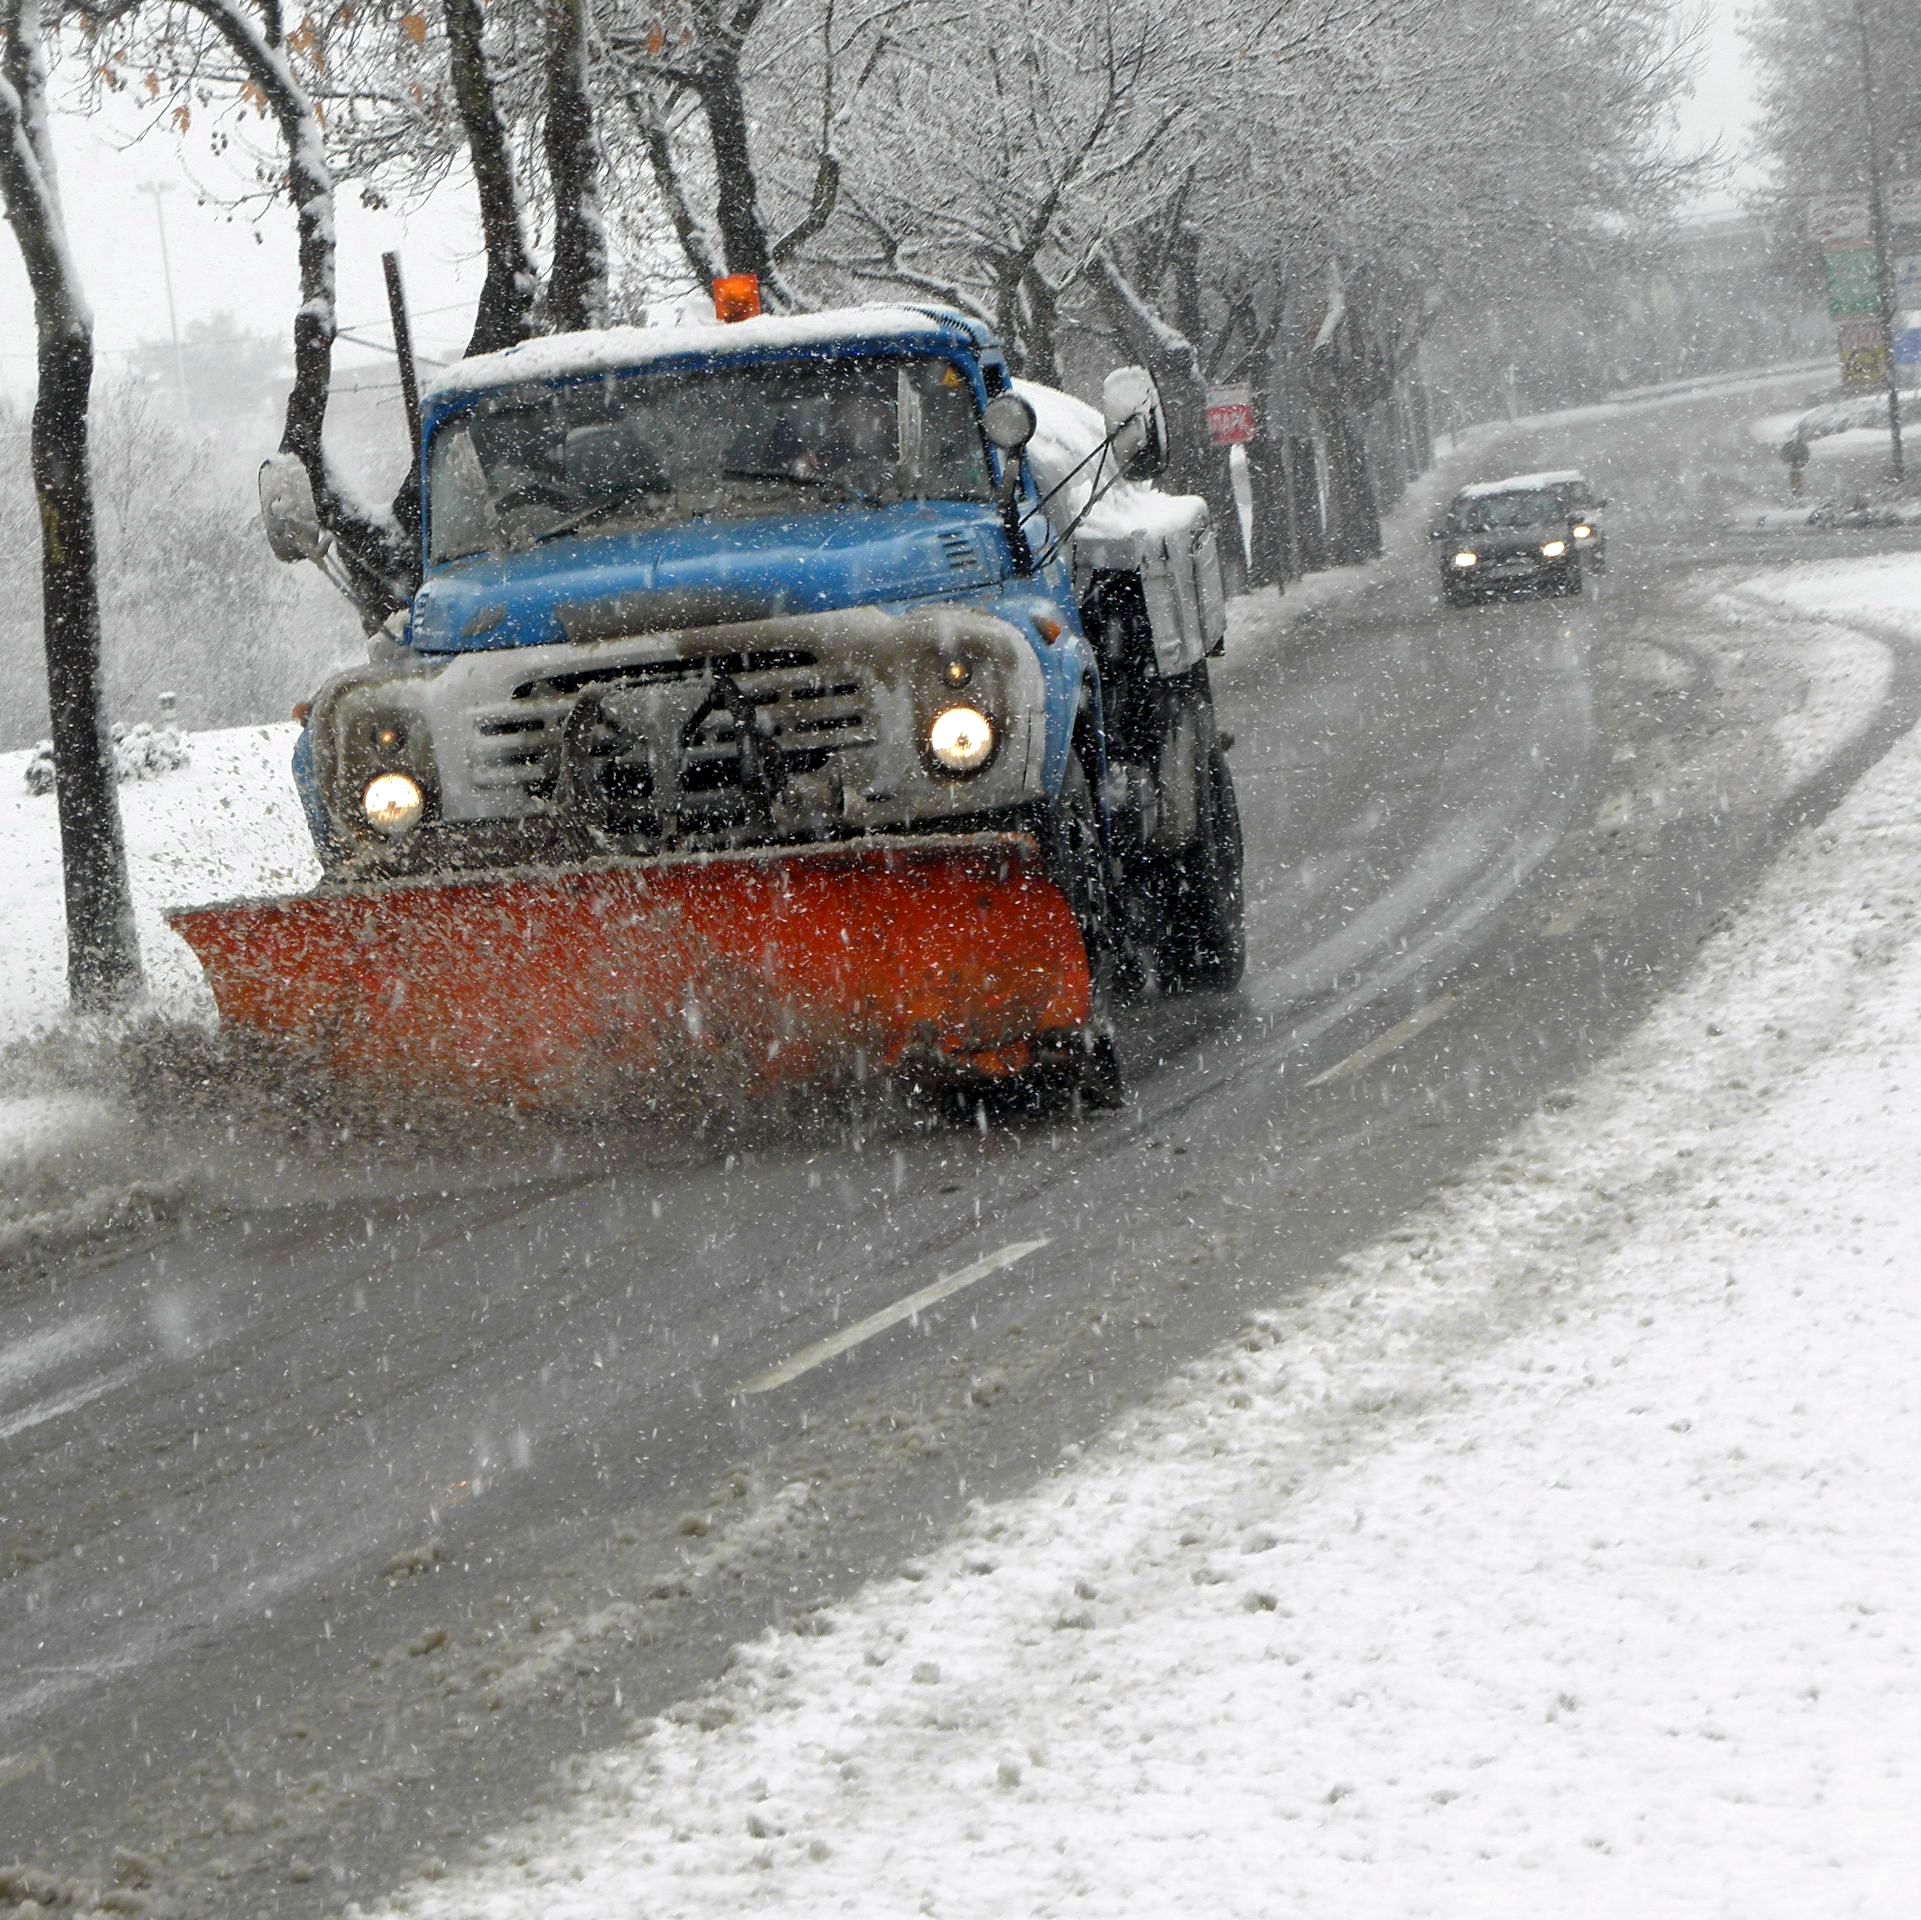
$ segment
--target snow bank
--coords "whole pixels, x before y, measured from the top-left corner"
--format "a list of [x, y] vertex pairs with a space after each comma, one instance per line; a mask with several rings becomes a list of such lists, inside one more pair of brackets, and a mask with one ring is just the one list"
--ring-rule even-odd
[[[878, 1912], [1448, 1916], [1905, 1916], [1921, 1869], [1916, 1501], [1921, 1501], [1921, 1292], [1909, 1201], [1921, 1140], [1921, 746], [1909, 739], [1782, 859], [1753, 904], [1618, 1057], [1313, 1297], [1268, 1312], [1031, 1497], [984, 1507], [941, 1555], [834, 1611], [825, 1635], [755, 1642], [700, 1713], [660, 1721], [595, 1768], [574, 1802], [489, 1844], [490, 1864], [408, 1892], [398, 1911], [433, 1916]], [[1786, 574], [1748, 588], [1833, 615], [1921, 594], [1921, 560], [1908, 557], [1817, 585]]]
[[[193, 734], [191, 764], [154, 768], [120, 794], [140, 941], [155, 1011], [180, 1018], [211, 1018], [212, 1002], [192, 955], [161, 919], [164, 908], [218, 898], [300, 890], [316, 882], [319, 870], [288, 768], [296, 727], [284, 724]], [[58, 830], [53, 796], [29, 792], [25, 774], [32, 752], [0, 753], [0, 869], [10, 876], [8, 911], [0, 920], [0, 1045], [44, 1029], [64, 1017], [66, 1003], [64, 915]]]

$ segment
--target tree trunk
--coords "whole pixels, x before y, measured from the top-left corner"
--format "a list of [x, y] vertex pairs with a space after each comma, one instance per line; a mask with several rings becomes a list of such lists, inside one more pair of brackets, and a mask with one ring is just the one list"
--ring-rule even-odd
[[1271, 419], [1263, 417], [1257, 436], [1246, 448], [1251, 501], [1252, 540], [1248, 558], [1248, 583], [1254, 587], [1284, 584], [1293, 572], [1291, 519], [1294, 505], [1288, 475], [1284, 437]]
[[344, 568], [348, 591], [369, 633], [409, 601], [418, 580], [418, 547], [395, 520], [368, 516], [336, 485], [323, 445], [330, 391], [332, 350], [337, 330], [335, 270], [335, 198], [332, 174], [316, 122], [315, 102], [298, 79], [279, 34], [283, 24], [278, 9], [268, 10], [265, 30], [241, 0], [186, 0], [220, 36], [267, 101], [280, 132], [287, 158], [286, 190], [296, 216], [300, 300], [293, 321], [294, 376], [284, 412], [280, 450], [298, 459], [310, 480], [319, 517]]
[[547, 0], [549, 39], [546, 63], [545, 155], [555, 208], [555, 241], [548, 288], [548, 316], [555, 331], [575, 331], [603, 325], [607, 313], [608, 273], [604, 227], [598, 200], [599, 159], [588, 73], [588, 0]]
[[1408, 377], [1411, 438], [1411, 454], [1414, 472], [1411, 478], [1426, 472], [1433, 462], [1434, 455], [1432, 410], [1427, 386], [1417, 372], [1410, 371]]
[[443, 0], [453, 87], [474, 174], [487, 270], [466, 352], [471, 355], [494, 351], [516, 343], [529, 335], [539, 279], [527, 242], [513, 160], [484, 47], [484, 24], [480, 0]]
[[1329, 514], [1328, 559], [1333, 566], [1356, 564], [1377, 557], [1381, 551], [1380, 521], [1361, 429], [1339, 401], [1325, 405], [1322, 416], [1329, 457]]
[[127, 1006], [143, 987], [108, 724], [101, 688], [101, 636], [87, 422], [94, 356], [88, 332], [40, 340], [37, 394], [31, 422], [31, 462], [42, 527], [42, 613], [65, 893], [69, 995], [77, 1012], [102, 1012]]
[[108, 1012], [127, 1007], [143, 988], [112, 755], [101, 691], [101, 638], [88, 417], [93, 365], [91, 323], [71, 265], [47, 131], [47, 79], [36, 0], [0, 0], [0, 190], [33, 295], [37, 342], [37, 393], [30, 426], [30, 462], [41, 526], [42, 617], [62, 857], [70, 1000], [79, 1012]]
[[1299, 434], [1288, 437], [1288, 461], [1294, 508], [1292, 520], [1296, 541], [1296, 563], [1302, 575], [1324, 569], [1329, 563], [1327, 532], [1319, 473], [1319, 459], [1315, 441], [1309, 435]]
[[752, 272], [765, 282], [772, 278], [774, 267], [770, 242], [760, 209], [737, 55], [719, 55], [705, 68], [698, 87], [708, 127], [715, 170], [716, 216], [727, 270], [732, 273]]

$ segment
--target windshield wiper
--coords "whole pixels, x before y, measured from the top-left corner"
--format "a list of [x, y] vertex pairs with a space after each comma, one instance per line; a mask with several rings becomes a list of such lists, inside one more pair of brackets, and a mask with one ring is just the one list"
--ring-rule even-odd
[[601, 501], [580, 509], [530, 536], [533, 543], [542, 543], [602, 520], [615, 518], [628, 513], [657, 513], [672, 503], [673, 495], [651, 493], [614, 500]]
[[830, 489], [864, 505], [878, 507], [884, 504], [880, 496], [866, 491], [838, 475], [797, 473], [783, 469], [763, 469], [739, 467], [725, 467], [719, 470], [722, 478], [786, 483], [806, 487]]

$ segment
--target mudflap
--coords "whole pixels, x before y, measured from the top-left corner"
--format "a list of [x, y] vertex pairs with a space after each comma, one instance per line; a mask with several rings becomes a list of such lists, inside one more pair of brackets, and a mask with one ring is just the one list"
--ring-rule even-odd
[[555, 873], [500, 873], [327, 889], [306, 896], [175, 909], [167, 918], [202, 963], [224, 1028], [390, 1107], [431, 1099], [556, 1109], [642, 1094], [691, 1073], [744, 1083], [843, 1082], [877, 1072], [992, 1080], [1018, 1078], [1048, 1056], [1083, 1044], [1093, 1002], [1088, 956], [1069, 901], [1048, 875], [1039, 842], [1024, 833], [994, 833], [839, 843], [601, 863]]

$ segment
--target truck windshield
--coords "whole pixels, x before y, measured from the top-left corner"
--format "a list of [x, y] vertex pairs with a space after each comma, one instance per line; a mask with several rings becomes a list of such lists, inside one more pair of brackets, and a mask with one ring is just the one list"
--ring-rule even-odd
[[505, 389], [440, 427], [433, 437], [428, 470], [430, 558], [439, 562], [506, 545], [523, 546], [568, 532], [605, 531], [703, 516], [749, 518], [807, 507], [870, 507], [907, 499], [989, 499], [990, 480], [973, 391], [960, 368], [943, 359], [801, 361], [622, 376], [553, 387]]

